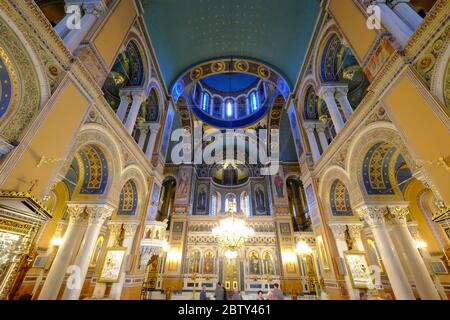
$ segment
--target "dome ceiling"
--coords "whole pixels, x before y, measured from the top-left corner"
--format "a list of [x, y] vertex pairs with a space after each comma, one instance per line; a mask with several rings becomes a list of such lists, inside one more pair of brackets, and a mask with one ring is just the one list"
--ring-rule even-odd
[[319, 0], [257, 0], [143, 0], [144, 15], [151, 39], [168, 89], [170, 90], [181, 73], [192, 66], [206, 60], [228, 56], [253, 58], [272, 66], [286, 76], [291, 86], [295, 83], [311, 37], [320, 8]]

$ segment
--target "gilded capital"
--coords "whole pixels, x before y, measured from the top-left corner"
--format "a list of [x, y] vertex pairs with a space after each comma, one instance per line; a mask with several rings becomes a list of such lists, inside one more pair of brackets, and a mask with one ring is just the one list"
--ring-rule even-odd
[[360, 217], [362, 219], [371, 227], [375, 227], [382, 226], [386, 223], [384, 218], [385, 216], [388, 212], [386, 207], [366, 206], [365, 206], [358, 209], [356, 209], [356, 211]]
[[330, 229], [331, 229], [336, 240], [341, 240], [345, 241], [346, 240], [346, 236], [347, 226], [345, 223], [334, 223], [330, 222], [329, 225]]
[[405, 227], [407, 223], [407, 219], [409, 212], [409, 208], [406, 206], [390, 206], [388, 207], [390, 215], [389, 217], [391, 221], [395, 224], [404, 225]]
[[349, 223], [347, 225], [350, 236], [353, 240], [360, 239], [361, 237], [361, 233], [364, 225], [362, 224], [364, 223]]
[[114, 209], [110, 207], [105, 205], [99, 205], [97, 206], [91, 206], [86, 208], [86, 211], [89, 216], [89, 223], [92, 224], [103, 224], [105, 220], [111, 216]]
[[80, 223], [84, 220], [85, 216], [85, 206], [77, 205], [68, 205], [67, 210], [69, 218], [69, 223], [73, 224], [77, 224]]

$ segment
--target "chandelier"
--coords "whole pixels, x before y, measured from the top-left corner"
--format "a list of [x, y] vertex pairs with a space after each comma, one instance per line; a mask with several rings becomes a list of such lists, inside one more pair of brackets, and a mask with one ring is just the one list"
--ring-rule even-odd
[[228, 253], [226, 257], [236, 257], [235, 250], [243, 246], [249, 237], [250, 237], [254, 234], [254, 230], [246, 225], [246, 221], [234, 217], [234, 212], [230, 210], [231, 216], [227, 218], [223, 219], [219, 222], [219, 226], [215, 227], [212, 231], [213, 235], [218, 239], [219, 246], [226, 249]]

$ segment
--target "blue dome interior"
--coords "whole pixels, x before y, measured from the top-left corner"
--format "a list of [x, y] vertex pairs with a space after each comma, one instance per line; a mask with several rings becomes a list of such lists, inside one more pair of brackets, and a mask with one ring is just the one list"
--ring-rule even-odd
[[229, 73], [225, 74], [217, 74], [209, 76], [201, 80], [203, 84], [216, 91], [223, 93], [235, 93], [243, 91], [252, 86], [254, 86], [259, 79], [253, 75], [241, 73]]

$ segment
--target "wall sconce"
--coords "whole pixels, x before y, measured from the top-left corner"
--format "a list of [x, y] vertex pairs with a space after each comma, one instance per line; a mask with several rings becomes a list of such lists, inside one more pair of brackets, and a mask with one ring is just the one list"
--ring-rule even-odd
[[63, 238], [59, 237], [53, 237], [50, 242], [51, 245], [56, 247], [60, 247], [61, 246], [63, 242]]

